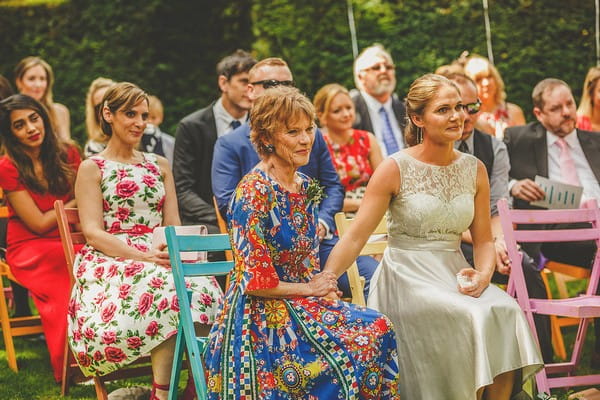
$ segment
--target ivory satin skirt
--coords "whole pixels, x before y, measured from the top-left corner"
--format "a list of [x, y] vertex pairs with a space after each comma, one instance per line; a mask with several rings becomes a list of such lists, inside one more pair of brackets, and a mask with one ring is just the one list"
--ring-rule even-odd
[[490, 285], [478, 299], [459, 293], [455, 273], [469, 266], [460, 251], [458, 241], [396, 240], [392, 238], [380, 266], [373, 277], [367, 306], [382, 312], [392, 320], [397, 336], [401, 383], [401, 400], [463, 400], [476, 399], [476, 390], [492, 383], [495, 376], [513, 370], [523, 368], [523, 380], [541, 368], [542, 358], [525, 318], [516, 301], [496, 286]]

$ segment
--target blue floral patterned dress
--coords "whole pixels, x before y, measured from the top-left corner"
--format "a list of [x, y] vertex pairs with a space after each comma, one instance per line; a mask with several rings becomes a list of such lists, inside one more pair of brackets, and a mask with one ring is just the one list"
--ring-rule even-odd
[[277, 287], [280, 281], [306, 284], [319, 269], [316, 206], [307, 196], [308, 178], [302, 175], [302, 190], [298, 193], [287, 192], [261, 170], [255, 168], [238, 185], [230, 209], [230, 232], [235, 262], [222, 310], [212, 330], [206, 356], [210, 399], [397, 399], [399, 383], [395, 337], [391, 323], [387, 317], [370, 309], [343, 302], [313, 297], [282, 299], [271, 299], [249, 295], [247, 291]]

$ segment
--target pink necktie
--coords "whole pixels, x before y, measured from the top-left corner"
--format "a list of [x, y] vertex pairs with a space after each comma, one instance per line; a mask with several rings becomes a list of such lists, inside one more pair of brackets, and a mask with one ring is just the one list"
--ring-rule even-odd
[[556, 142], [560, 148], [559, 161], [563, 179], [564, 183], [565, 183], [577, 186], [581, 186], [577, 173], [574, 161], [571, 155], [568, 143], [563, 138], [559, 138]]

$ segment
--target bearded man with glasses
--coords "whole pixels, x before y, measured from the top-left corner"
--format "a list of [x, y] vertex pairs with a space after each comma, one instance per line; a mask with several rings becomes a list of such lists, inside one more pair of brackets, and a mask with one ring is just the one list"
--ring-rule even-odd
[[[455, 148], [460, 151], [471, 154], [481, 160], [486, 168], [490, 184], [490, 199], [491, 225], [496, 251], [496, 270], [491, 282], [506, 284], [510, 273], [510, 260], [508, 256], [498, 213], [497, 203], [500, 198], [509, 198], [508, 188], [510, 164], [507, 148], [503, 142], [488, 134], [475, 129], [481, 110], [481, 102], [478, 97], [478, 89], [476, 83], [469, 77], [461, 73], [442, 74], [455, 83], [460, 90], [465, 118], [462, 137], [455, 144]], [[531, 297], [545, 299], [547, 296], [541, 275], [533, 258], [523, 253], [523, 264], [526, 283]], [[553, 351], [551, 341], [550, 321], [548, 316], [536, 315], [535, 320], [540, 345], [544, 361], [552, 361]], [[473, 266], [473, 247], [469, 231], [463, 233], [461, 249], [468, 262]]]
[[354, 63], [354, 78], [357, 89], [350, 93], [356, 109], [356, 116], [353, 128], [372, 132], [378, 140], [384, 156], [392, 154], [406, 147], [403, 132], [405, 124], [406, 112], [404, 104], [394, 93], [396, 84], [395, 67], [391, 55], [378, 43], [363, 50]]

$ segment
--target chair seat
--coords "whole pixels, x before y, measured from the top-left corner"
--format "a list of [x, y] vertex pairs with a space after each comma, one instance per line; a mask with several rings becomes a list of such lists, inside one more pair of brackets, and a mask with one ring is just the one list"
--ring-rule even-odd
[[584, 295], [575, 298], [557, 299], [546, 300], [536, 299], [530, 299], [531, 308], [538, 314], [553, 315], [557, 315], [566, 317], [583, 318], [587, 318], [600, 317], [600, 296], [595, 295], [591, 296]]

